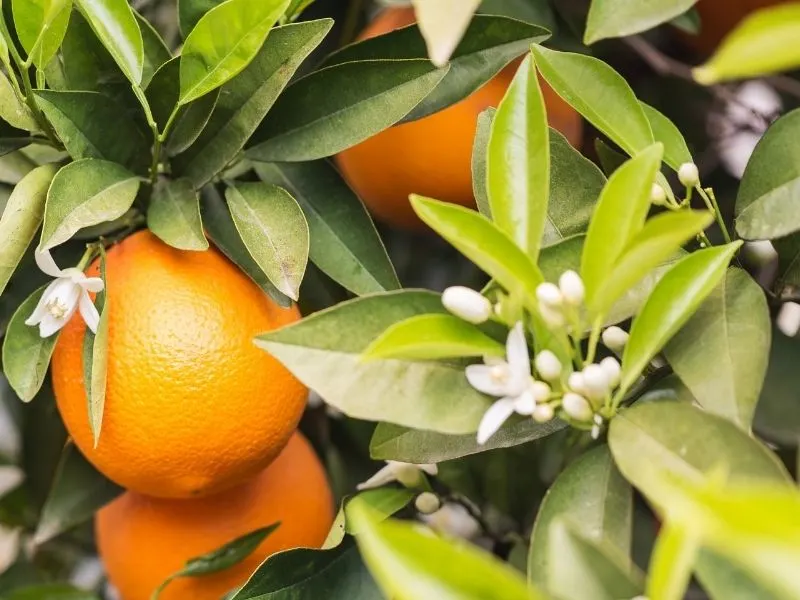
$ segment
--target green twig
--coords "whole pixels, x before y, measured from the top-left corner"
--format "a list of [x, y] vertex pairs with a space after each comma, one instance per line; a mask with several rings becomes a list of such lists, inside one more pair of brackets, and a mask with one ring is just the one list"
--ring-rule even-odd
[[699, 184], [696, 188], [698, 192], [710, 210], [714, 213], [716, 221], [722, 233], [724, 239], [726, 243], [731, 243], [731, 237], [723, 218], [714, 194], [712, 188], [703, 189]]

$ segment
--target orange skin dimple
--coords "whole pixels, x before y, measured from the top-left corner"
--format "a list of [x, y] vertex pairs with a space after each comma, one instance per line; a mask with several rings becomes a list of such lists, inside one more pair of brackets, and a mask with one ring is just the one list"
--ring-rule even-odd
[[291, 438], [285, 449], [270, 466], [250, 482], [220, 494], [192, 500], [156, 499], [128, 492], [101, 510], [96, 517], [97, 546], [110, 580], [120, 591], [122, 600], [150, 600], [152, 592], [168, 577], [179, 571], [189, 559], [204, 555], [246, 534], [279, 521], [281, 525], [243, 562], [219, 573], [193, 578], [179, 578], [170, 583], [160, 596], [160, 600], [219, 600], [228, 591], [243, 584], [264, 559], [281, 550], [298, 547], [321, 547], [333, 522], [333, 498], [323, 468], [307, 441], [298, 433]]
[[[93, 448], [83, 378], [83, 345], [86, 326], [77, 314], [61, 332], [53, 357], [52, 376], [58, 407], [68, 430], [83, 454], [105, 475], [122, 486], [151, 496], [180, 498], [205, 495], [239, 484], [268, 466], [286, 444], [302, 414], [308, 390], [275, 359], [254, 345], [254, 336], [300, 319], [297, 308], [281, 309], [218, 251], [192, 252], [173, 249], [145, 230], [114, 246], [107, 254], [107, 295], [109, 306], [108, 377], [103, 421], [98, 448]], [[97, 262], [87, 272], [98, 274]]]
[[[516, 60], [478, 90], [463, 100], [439, 112], [419, 120], [392, 127], [337, 155], [336, 161], [345, 178], [377, 219], [399, 227], [419, 230], [423, 225], [412, 209], [408, 197], [411, 192], [470, 207], [475, 205], [472, 189], [471, 159], [478, 116], [485, 108], [498, 106], [520, 63]], [[542, 84], [547, 110], [549, 123], [564, 134], [574, 146], [581, 142], [582, 123], [579, 115], [553, 92], [549, 86]], [[412, 8], [390, 8], [383, 11], [362, 33], [359, 39], [367, 39], [416, 22]]]

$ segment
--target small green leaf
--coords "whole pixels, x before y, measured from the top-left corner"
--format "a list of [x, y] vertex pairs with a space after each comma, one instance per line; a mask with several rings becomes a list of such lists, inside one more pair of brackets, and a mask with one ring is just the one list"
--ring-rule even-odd
[[623, 368], [621, 390], [628, 390], [650, 361], [688, 320], [723, 277], [730, 261], [743, 242], [738, 241], [727, 245], [709, 248], [695, 252], [682, 259], [665, 274], [658, 283], [631, 327], [630, 338], [625, 348], [622, 364]]
[[432, 361], [377, 360], [363, 361], [361, 355], [367, 346], [380, 334], [395, 323], [419, 314], [444, 313], [439, 294], [407, 290], [373, 295], [349, 301], [312, 315], [294, 325], [260, 335], [255, 343], [277, 358], [305, 384], [319, 393], [330, 404], [352, 417], [393, 423], [451, 434], [464, 434], [476, 431], [478, 424], [489, 404], [488, 399], [472, 388], [467, 381], [462, 366]]
[[478, 116], [471, 160], [471, 166], [473, 193], [479, 212], [491, 220], [492, 218], [488, 194], [487, 169], [487, 160], [488, 146], [492, 123], [496, 110], [495, 108], [489, 107], [482, 111]]
[[186, 150], [198, 139], [206, 126], [215, 108], [220, 93], [219, 88], [181, 107], [167, 138], [166, 149], [170, 156], [174, 156]]
[[664, 148], [664, 162], [677, 171], [682, 164], [694, 162], [685, 140], [683, 136], [674, 123], [656, 109], [642, 102], [641, 105], [650, 124], [653, 134], [655, 140], [663, 144]]
[[586, 55], [554, 51], [534, 44], [533, 51], [537, 69], [558, 94], [597, 128], [632, 156], [654, 143], [653, 134], [644, 111], [626, 81], [608, 65], [597, 59]]
[[267, 183], [236, 183], [226, 189], [226, 197], [233, 221], [244, 243], [252, 257], [274, 285], [284, 294], [296, 300], [308, 260], [309, 244], [309, 228], [301, 209], [292, 196], [282, 188]]
[[336, 282], [357, 295], [396, 289], [400, 287], [396, 274], [373, 222], [361, 201], [347, 185], [337, 171], [326, 160], [300, 163], [284, 163], [256, 164], [255, 170], [263, 181], [283, 187], [293, 194], [304, 213], [309, 226], [310, 240], [309, 257], [313, 263]]
[[73, 162], [60, 169], [53, 179], [49, 188], [39, 249], [47, 250], [70, 239], [79, 229], [119, 218], [132, 206], [140, 183], [137, 177], [118, 164], [104, 160], [88, 158]]
[[397, 122], [407, 114], [438, 85], [449, 68], [435, 69], [428, 60], [371, 60], [337, 65], [314, 72], [289, 86], [279, 98], [255, 134], [254, 143], [246, 152], [251, 159], [266, 162], [290, 162], [312, 160], [329, 156], [355, 145]]
[[42, 70], [58, 50], [62, 42], [68, 26], [72, 3], [68, 0], [13, 0], [11, 4], [15, 28], [20, 42], [25, 50], [32, 56], [33, 63]]
[[164, 242], [178, 249], [200, 251], [208, 249], [208, 244], [203, 229], [201, 218], [198, 193], [194, 189], [190, 181], [186, 179], [160, 181], [156, 187], [148, 207], [147, 220], [149, 229]]
[[694, 78], [702, 84], [709, 85], [728, 80], [756, 77], [795, 68], [800, 65], [800, 48], [796, 42], [800, 31], [800, 7], [796, 2], [768, 7], [754, 12], [744, 19], [723, 41], [713, 56], [704, 64], [694, 70]]
[[0, 71], [0, 118], [15, 128], [28, 131], [35, 131], [39, 128], [29, 109], [16, 94], [6, 74]]
[[392, 325], [367, 347], [363, 354], [365, 359], [393, 358], [415, 360], [437, 359], [452, 357], [480, 357], [485, 355], [504, 356], [505, 350], [503, 345], [485, 334], [478, 328], [455, 316], [442, 314], [416, 316]]
[[58, 169], [57, 165], [44, 165], [29, 172], [16, 186], [6, 202], [0, 221], [0, 237], [3, 241], [0, 251], [0, 295], [2, 293], [35, 235], [43, 219], [47, 191], [54, 176]]
[[135, 85], [140, 85], [142, 81], [144, 58], [144, 50], [141, 30], [131, 8], [126, 0], [75, 0], [100, 41], [108, 51], [127, 78]]
[[31, 316], [46, 288], [46, 285], [30, 295], [14, 313], [9, 322], [3, 342], [2, 354], [4, 374], [12, 388], [25, 403], [31, 401], [38, 392], [44, 382], [58, 335], [55, 334], [47, 338], [40, 337], [38, 327], [26, 325], [24, 321]]
[[627, 162], [613, 173], [602, 191], [590, 223], [584, 245], [581, 266], [581, 273], [586, 289], [587, 304], [591, 306], [599, 289], [610, 275], [616, 263], [625, 249], [643, 227], [650, 205], [651, 190], [662, 158], [662, 145], [656, 144]]
[[171, 52], [159, 34], [150, 22], [139, 14], [134, 11], [134, 15], [138, 22], [143, 40], [143, 71], [142, 75], [141, 88], [146, 89], [148, 86], [155, 72], [164, 64], [172, 58]]
[[180, 65], [180, 104], [185, 105], [219, 87], [240, 73], [253, 59], [266, 39], [270, 30], [284, 12], [289, 0], [227, 0], [206, 13], [188, 35], [182, 49]]
[[689, 10], [697, 0], [662, 0], [654, 2], [650, 0], [593, 0], [589, 11], [583, 43], [592, 44], [602, 39], [624, 37], [645, 31], [679, 16]]
[[486, 171], [489, 200], [492, 217], [497, 226], [506, 233], [536, 262], [547, 217], [550, 171], [549, 134], [543, 96], [531, 61], [529, 56], [519, 68], [493, 119], [488, 145]]

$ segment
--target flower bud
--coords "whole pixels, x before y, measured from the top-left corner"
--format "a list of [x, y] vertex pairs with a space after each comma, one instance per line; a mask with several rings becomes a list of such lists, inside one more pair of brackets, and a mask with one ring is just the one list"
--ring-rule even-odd
[[611, 350], [618, 352], [623, 350], [629, 338], [629, 334], [619, 327], [617, 326], [613, 326], [603, 330], [602, 337], [603, 344]]
[[552, 329], [558, 329], [564, 326], [566, 322], [564, 315], [556, 308], [552, 308], [545, 304], [540, 304], [539, 311], [543, 320], [548, 327]]
[[698, 185], [700, 181], [698, 167], [693, 163], [690, 162], [681, 164], [678, 171], [678, 177], [682, 185], [688, 188], [692, 188]]
[[538, 423], [545, 423], [553, 419], [554, 415], [554, 410], [552, 406], [548, 404], [538, 404], [534, 410], [533, 415], [533, 419]]
[[534, 381], [531, 385], [531, 389], [532, 395], [536, 403], [546, 402], [549, 399], [551, 391], [551, 387], [546, 383], [542, 381]]
[[585, 367], [582, 372], [586, 391], [586, 396], [590, 399], [598, 400], [605, 397], [609, 390], [610, 383], [609, 378], [603, 368], [596, 364], [590, 364]]
[[557, 308], [561, 307], [563, 300], [562, 293], [558, 286], [550, 282], [546, 282], [539, 285], [536, 290], [537, 298], [541, 304], [551, 308]]
[[581, 395], [586, 395], [586, 388], [583, 375], [581, 372], [574, 372], [569, 375], [567, 385], [571, 391]]
[[579, 306], [583, 302], [585, 294], [585, 290], [583, 282], [580, 276], [575, 271], [569, 270], [563, 273], [559, 279], [559, 287], [561, 294], [566, 302], [573, 306]]
[[542, 378], [547, 381], [556, 381], [560, 376], [562, 369], [561, 363], [554, 353], [548, 350], [544, 350], [536, 355], [534, 363], [537, 371]]
[[416, 465], [410, 464], [402, 464], [398, 463], [395, 472], [395, 479], [405, 487], [412, 488], [419, 486], [423, 482], [421, 471]]
[[435, 513], [441, 508], [441, 501], [436, 494], [429, 492], [423, 492], [416, 497], [415, 502], [415, 506], [418, 511], [423, 514], [428, 515]]
[[592, 417], [593, 413], [592, 409], [588, 401], [582, 396], [572, 392], [567, 392], [562, 399], [562, 408], [569, 417], [577, 421], [590, 421]]
[[652, 204], [658, 206], [662, 206], [666, 204], [666, 193], [663, 187], [657, 183], [652, 184], [650, 200]]
[[442, 295], [442, 302], [446, 309], [456, 316], [468, 322], [475, 324], [479, 324], [485, 322], [490, 316], [492, 312], [492, 306], [490, 301], [478, 292], [469, 288], [461, 286], [454, 286], [446, 288]]
[[621, 374], [621, 367], [619, 361], [613, 357], [605, 357], [599, 364], [599, 365], [606, 375], [610, 386], [612, 388], [616, 387], [620, 382]]
[[782, 333], [789, 337], [795, 337], [800, 329], [800, 304], [792, 302], [783, 304], [776, 321], [777, 326]]

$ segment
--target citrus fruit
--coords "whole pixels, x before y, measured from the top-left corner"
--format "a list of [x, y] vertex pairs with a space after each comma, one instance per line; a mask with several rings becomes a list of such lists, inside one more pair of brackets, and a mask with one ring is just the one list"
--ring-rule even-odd
[[[471, 167], [472, 151], [478, 116], [485, 108], [499, 104], [512, 80], [519, 63], [515, 62], [465, 99], [439, 112], [419, 120], [394, 126], [337, 155], [336, 161], [344, 177], [376, 218], [394, 226], [414, 229], [422, 227], [408, 200], [409, 194], [415, 193], [467, 206], [474, 206]], [[574, 144], [580, 143], [582, 124], [579, 115], [544, 84], [543, 88], [550, 124], [561, 132]], [[389, 8], [382, 12], [361, 34], [360, 39], [370, 38], [414, 22], [413, 8]]]
[[126, 493], [98, 512], [95, 523], [98, 548], [110, 581], [116, 586], [123, 600], [150, 600], [152, 593], [165, 579], [179, 571], [189, 559], [205, 555], [246, 534], [279, 521], [281, 525], [244, 561], [224, 571], [195, 578], [179, 578], [170, 583], [160, 596], [160, 600], [220, 600], [226, 592], [242, 584], [266, 557], [281, 550], [296, 547], [320, 547], [324, 541], [333, 521], [332, 495], [323, 468], [306, 439], [297, 432], [274, 462], [250, 482], [216, 495], [198, 499], [155, 499], [132, 492]]
[[[283, 309], [266, 296], [256, 285], [214, 248], [203, 252], [181, 251], [166, 245], [147, 230], [134, 234], [109, 250], [106, 262], [109, 323], [107, 350], [108, 362], [106, 396], [99, 443], [95, 449], [89, 423], [83, 359], [86, 325], [78, 314], [63, 329], [53, 354], [52, 377], [57, 404], [68, 431], [84, 455], [105, 475], [123, 487], [157, 497], [188, 497], [212, 493], [240, 483], [265, 468], [285, 446], [301, 417], [308, 391], [278, 361], [253, 345], [254, 336], [300, 319], [296, 308]], [[89, 270], [95, 275], [99, 270], [96, 263]]]
[[741, 20], [758, 9], [785, 3], [789, 0], [700, 0], [695, 6], [701, 21], [701, 28], [699, 34], [688, 38], [691, 45], [700, 51], [707, 54], [712, 52], [719, 44], [725, 36], [739, 24]]

